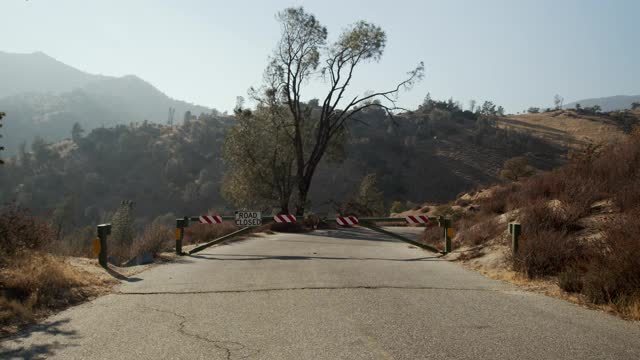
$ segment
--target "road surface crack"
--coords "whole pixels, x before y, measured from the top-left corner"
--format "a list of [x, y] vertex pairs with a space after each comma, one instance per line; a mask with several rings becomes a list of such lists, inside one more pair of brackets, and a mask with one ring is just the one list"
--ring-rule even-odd
[[187, 295], [208, 294], [241, 293], [271, 292], [292, 291], [319, 290], [359, 290], [357, 289], [374, 290], [396, 289], [403, 290], [437, 290], [460, 291], [496, 292], [504, 291], [504, 289], [488, 288], [465, 288], [443, 287], [422, 287], [400, 286], [344, 286], [328, 287], [324, 286], [322, 287], [308, 287], [286, 288], [271, 288], [253, 289], [221, 290], [205, 290], [183, 291], [148, 291], [144, 292], [126, 291], [122, 291], [114, 293], [116, 295]]
[[239, 359], [246, 359], [253, 355], [254, 357], [260, 351], [258, 350], [248, 348], [243, 344], [239, 342], [227, 340], [213, 340], [199, 334], [188, 332], [185, 327], [188, 321], [187, 317], [176, 312], [167, 310], [164, 310], [146, 306], [141, 306], [142, 308], [158, 312], [172, 315], [181, 320], [178, 325], [178, 332], [184, 336], [189, 337], [212, 344], [216, 348], [224, 352], [227, 360], [232, 360], [233, 358], [234, 352], [241, 352], [244, 350], [249, 353], [235, 358]]

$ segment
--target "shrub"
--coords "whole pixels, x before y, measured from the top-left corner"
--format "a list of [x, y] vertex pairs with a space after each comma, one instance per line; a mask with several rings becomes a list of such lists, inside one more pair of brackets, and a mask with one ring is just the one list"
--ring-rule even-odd
[[596, 303], [623, 303], [635, 298], [640, 298], [640, 241], [638, 237], [640, 230], [640, 212], [636, 211], [623, 220], [612, 225], [605, 231], [604, 246], [594, 256], [585, 276], [583, 293], [592, 301]]
[[494, 217], [486, 220], [477, 222], [473, 221], [472, 222], [462, 221], [458, 222], [458, 226], [460, 227], [459, 233], [456, 239], [460, 244], [471, 246], [483, 245], [503, 233], [505, 227], [496, 221]]
[[588, 210], [571, 204], [566, 204], [559, 201], [550, 201], [540, 200], [535, 202], [531, 205], [523, 209], [520, 214], [523, 228], [530, 232], [549, 231], [554, 231], [567, 233], [581, 228], [576, 222], [589, 211]]
[[[567, 236], [566, 232], [549, 229], [538, 229], [533, 231], [525, 232], [520, 240], [518, 254], [510, 256], [512, 264], [514, 270], [525, 274], [531, 278], [545, 277], [555, 275], [576, 264], [585, 257], [585, 249], [584, 245], [574, 238]], [[523, 226], [523, 229], [528, 229]]]
[[583, 288], [583, 280], [581, 274], [575, 267], [571, 267], [559, 273], [558, 278], [558, 283], [559, 287], [565, 291], [575, 293], [580, 292]]
[[48, 223], [34, 216], [26, 209], [21, 208], [14, 205], [9, 205], [0, 208], [0, 265], [6, 263], [10, 258], [22, 256], [32, 251], [40, 249], [48, 242], [54, 239], [54, 231]]
[[93, 257], [92, 241], [96, 238], [96, 228], [93, 226], [88, 226], [79, 228], [72, 231], [64, 237], [61, 241], [57, 241], [48, 246], [48, 251], [55, 254], [71, 256], [88, 257]]
[[186, 228], [183, 244], [196, 244], [210, 241], [238, 230], [234, 223], [224, 222], [221, 224], [212, 225], [208, 224], [193, 224]]
[[526, 157], [515, 157], [505, 161], [503, 168], [499, 173], [500, 177], [512, 181], [517, 181], [523, 178], [529, 177], [534, 174], [535, 170], [532, 166], [530, 166]]
[[122, 201], [120, 206], [113, 216], [112, 223], [112, 229], [110, 237], [112, 244], [126, 248], [132, 244], [134, 236], [133, 225], [133, 216], [132, 212], [133, 208], [133, 203], [130, 201]]
[[97, 290], [90, 285], [95, 285], [95, 279], [87, 273], [79, 271], [63, 261], [53, 256], [36, 251], [26, 256], [12, 259], [4, 268], [0, 269], [3, 290], [0, 296], [0, 324], [14, 323], [18, 320], [25, 321], [32, 320], [41, 310], [63, 308], [69, 305], [77, 303], [93, 295]]
[[519, 186], [517, 183], [511, 183], [504, 186], [498, 187], [494, 189], [491, 195], [487, 197], [479, 199], [478, 202], [481, 212], [486, 215], [487, 214], [491, 215], [496, 214], [502, 214], [510, 210], [511, 204], [510, 205], [511, 199], [517, 191]]
[[434, 247], [440, 250], [443, 250], [444, 238], [443, 229], [436, 225], [432, 225], [425, 228], [425, 229], [419, 240], [421, 243], [429, 245]]
[[143, 232], [138, 236], [135, 239], [131, 249], [130, 258], [138, 255], [144, 252], [148, 252], [155, 255], [164, 251], [172, 247], [174, 242], [173, 229], [165, 225], [154, 223], [145, 228]]
[[404, 211], [405, 211], [405, 207], [403, 203], [399, 201], [394, 201], [391, 206], [390, 209], [390, 213], [400, 213]]

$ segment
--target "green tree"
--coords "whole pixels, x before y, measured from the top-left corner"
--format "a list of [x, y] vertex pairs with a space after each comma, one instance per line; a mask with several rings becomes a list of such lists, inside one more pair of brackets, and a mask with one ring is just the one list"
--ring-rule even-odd
[[133, 242], [134, 235], [133, 224], [133, 202], [129, 200], [124, 200], [113, 216], [111, 223], [112, 223], [112, 231], [110, 237], [112, 242], [121, 248], [129, 247]]
[[334, 209], [339, 213], [343, 215], [370, 216], [383, 216], [385, 212], [384, 201], [384, 194], [378, 187], [377, 179], [375, 174], [368, 174], [363, 177], [360, 183], [357, 194], [349, 201], [341, 205], [333, 203], [338, 206]]
[[476, 100], [473, 100], [473, 99], [469, 101], [469, 110], [470, 112], [474, 112], [476, 105], [477, 104]]
[[371, 215], [384, 215], [384, 193], [378, 189], [377, 178], [375, 174], [367, 174], [362, 180], [359, 189], [358, 202], [364, 207], [371, 210]]
[[59, 240], [64, 237], [66, 232], [72, 230], [73, 227], [77, 222], [74, 216], [76, 206], [76, 202], [74, 196], [67, 196], [62, 202], [57, 205], [52, 214], [52, 222], [54, 229], [56, 233], [56, 239]]
[[[290, 113], [291, 142], [294, 150], [297, 191], [296, 204], [296, 215], [303, 215], [313, 177], [320, 162], [336, 136], [340, 133], [364, 110], [371, 107], [380, 107], [390, 114], [397, 109], [395, 97], [402, 88], [408, 88], [423, 76], [424, 67], [422, 63], [408, 74], [407, 79], [401, 82], [395, 87], [386, 91], [375, 91], [363, 96], [357, 96], [345, 101], [345, 93], [350, 87], [356, 69], [365, 62], [380, 60], [386, 44], [386, 35], [380, 27], [365, 21], [360, 21], [344, 30], [333, 44], [326, 46], [327, 30], [313, 15], [306, 12], [301, 8], [288, 8], [276, 15], [281, 25], [282, 36], [277, 45], [266, 72], [266, 77], [276, 93], [276, 98], [286, 105]], [[301, 101], [304, 91], [318, 73], [317, 69], [322, 64], [319, 74], [327, 83], [328, 89], [320, 104], [320, 110], [315, 114]]]
[[223, 154], [225, 160], [230, 166], [224, 177], [222, 189], [223, 195], [227, 200], [239, 206], [244, 207], [278, 205], [282, 213], [289, 213], [289, 204], [295, 183], [293, 173], [294, 157], [290, 139], [286, 127], [291, 123], [288, 119], [289, 113], [283, 106], [276, 103], [274, 97], [275, 93], [271, 92], [266, 98], [271, 100], [259, 104], [255, 111], [241, 108], [241, 104], [235, 109], [236, 123], [229, 131], [225, 139]]
[[633, 102], [631, 105], [631, 109], [633, 110], [640, 109], [640, 102]]
[[71, 132], [71, 136], [73, 141], [77, 144], [79, 144], [79, 143], [82, 138], [83, 134], [85, 131], [77, 121], [75, 124], [74, 122]]
[[540, 113], [540, 108], [538, 107], [529, 107], [527, 110], [528, 113], [532, 114], [536, 114]]
[[406, 204], [400, 201], [394, 201], [391, 206], [390, 209], [390, 213], [400, 213], [406, 210], [405, 205]]
[[507, 180], [513, 181], [517, 181], [523, 178], [529, 177], [535, 173], [535, 169], [529, 165], [526, 157], [516, 157], [505, 161], [503, 169], [500, 171], [499, 175], [503, 178]]

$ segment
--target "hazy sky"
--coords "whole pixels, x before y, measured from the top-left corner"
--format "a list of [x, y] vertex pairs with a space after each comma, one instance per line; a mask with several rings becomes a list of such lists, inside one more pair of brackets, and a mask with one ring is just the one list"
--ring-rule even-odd
[[[42, 51], [63, 62], [88, 72], [116, 76], [134, 74], [148, 81], [172, 97], [224, 110], [232, 109], [238, 95], [245, 95], [248, 88], [260, 84], [263, 70], [279, 36], [280, 28], [273, 15], [285, 7], [302, 5], [328, 27], [330, 38], [334, 38], [344, 26], [361, 19], [377, 23], [387, 32], [388, 45], [381, 61], [361, 68], [354, 81], [358, 93], [389, 88], [420, 61], [426, 64], [426, 78], [410, 92], [400, 95], [401, 106], [416, 107], [429, 91], [434, 98], [453, 98], [467, 105], [469, 99], [490, 100], [502, 105], [510, 112], [521, 111], [531, 105], [551, 106], [554, 94], [559, 93], [568, 101], [621, 94], [640, 95], [640, 49], [638, 45], [640, 1], [584, 1], [580, 0], [490, 1], [471, 0], [463, 1], [375, 1], [323, 0], [319, 1], [157, 0], [0, 0], [0, 50], [12, 52]], [[313, 88], [308, 97], [319, 96], [318, 88]]]

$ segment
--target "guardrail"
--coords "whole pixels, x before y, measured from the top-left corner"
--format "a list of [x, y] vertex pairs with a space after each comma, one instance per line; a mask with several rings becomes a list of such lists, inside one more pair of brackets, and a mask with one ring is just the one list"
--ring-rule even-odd
[[[399, 234], [393, 233], [378, 226], [377, 223], [405, 223], [409, 220], [405, 218], [380, 217], [356, 218], [355, 224], [408, 243], [415, 246], [434, 252], [448, 253], [452, 251], [451, 239], [453, 235], [451, 225], [451, 219], [440, 217], [436, 218], [432, 217], [421, 216], [421, 219], [427, 220], [432, 223], [437, 223], [439, 227], [443, 229], [444, 241], [444, 251], [442, 252], [432, 246], [415, 241]], [[208, 242], [197, 246], [186, 253], [182, 250], [185, 228], [189, 227], [191, 222], [200, 222], [200, 216], [184, 216], [186, 217], [176, 219], [175, 240], [175, 251], [177, 255], [190, 255], [201, 251], [216, 244], [222, 243], [236, 237], [250, 232], [258, 226], [250, 226], [244, 227], [234, 232]], [[107, 267], [108, 247], [108, 237], [111, 233], [112, 225], [109, 223], [97, 225], [97, 237], [94, 241], [94, 251], [97, 256], [101, 266]], [[514, 249], [514, 253], [517, 252], [518, 242], [518, 238], [520, 234], [520, 224], [509, 223], [509, 231], [513, 237], [512, 243]], [[269, 224], [275, 221], [276, 216], [261, 216], [261, 226]], [[343, 217], [335, 218], [320, 218], [320, 221], [339, 224], [339, 220]], [[235, 216], [215, 216], [221, 221], [235, 220]], [[289, 215], [290, 220], [303, 221], [306, 217]]]
[[[193, 222], [202, 220], [200, 216], [184, 216], [186, 217], [176, 219], [176, 255], [190, 255], [201, 251], [212, 246], [226, 241], [230, 239], [250, 232], [255, 226], [249, 226], [242, 228], [235, 232], [231, 233], [198, 246], [185, 253], [182, 250], [185, 229]], [[383, 229], [375, 224], [378, 223], [405, 223], [409, 220], [405, 218], [379, 217], [372, 217], [368, 218], [356, 218], [356, 223], [364, 227], [433, 252], [441, 252], [434, 247], [412, 240], [406, 237]], [[453, 235], [451, 224], [451, 220], [442, 216], [437, 218], [433, 217], [417, 216], [421, 219], [429, 220], [427, 222], [437, 222], [438, 226], [443, 229], [444, 245], [444, 254], [448, 253], [452, 251], [452, 246], [451, 239]], [[261, 216], [261, 226], [274, 222], [276, 216]], [[215, 221], [234, 220], [236, 216], [212, 216], [209, 218], [216, 218]], [[336, 218], [321, 218], [320, 221], [340, 224], [341, 216]], [[295, 216], [296, 221], [304, 220], [305, 216]], [[417, 221], [416, 217], [410, 217]], [[286, 215], [293, 218], [293, 215]]]

